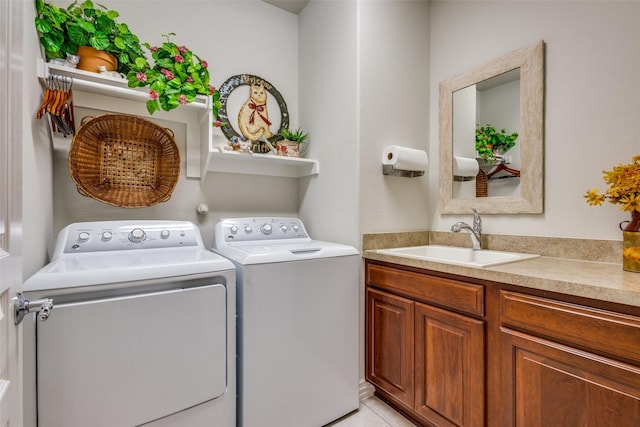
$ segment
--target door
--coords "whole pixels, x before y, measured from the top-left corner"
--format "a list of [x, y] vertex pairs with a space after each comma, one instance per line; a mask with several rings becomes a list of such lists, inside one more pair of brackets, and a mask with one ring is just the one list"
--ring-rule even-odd
[[24, 2], [20, 0], [2, 0], [0, 4], [0, 95], [0, 164], [0, 426], [22, 426], [22, 349], [18, 339], [21, 329], [14, 326], [13, 307], [12, 299], [21, 288], [22, 282], [20, 250], [21, 244], [21, 219], [22, 107], [22, 70], [12, 65], [23, 63], [22, 30]]
[[221, 283], [212, 285], [129, 296], [65, 303], [55, 302], [54, 313], [46, 322], [37, 322], [38, 426], [43, 427], [85, 427], [89, 419], [91, 427], [135, 426], [143, 424], [222, 396], [227, 388], [227, 360], [226, 289]]
[[455, 426], [478, 427], [484, 426], [484, 371], [485, 367], [484, 356], [484, 325], [483, 321], [424, 304], [415, 302], [415, 410], [434, 425], [451, 427]]
[[367, 287], [367, 364], [366, 369], [367, 379], [410, 408], [414, 408], [414, 302], [406, 298], [373, 289]]
[[583, 426], [606, 427], [637, 426], [640, 419], [640, 368], [565, 345], [505, 328], [501, 328], [503, 359], [502, 380], [503, 426], [533, 427], [538, 426]]

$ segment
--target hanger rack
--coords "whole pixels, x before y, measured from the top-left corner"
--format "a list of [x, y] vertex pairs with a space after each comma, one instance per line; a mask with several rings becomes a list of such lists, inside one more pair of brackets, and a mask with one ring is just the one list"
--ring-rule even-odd
[[64, 137], [75, 134], [75, 124], [72, 89], [73, 83], [73, 78], [54, 74], [49, 74], [45, 80], [45, 88], [42, 101], [36, 113], [36, 118], [41, 119], [45, 114], [49, 115], [51, 130], [57, 133], [61, 133]]

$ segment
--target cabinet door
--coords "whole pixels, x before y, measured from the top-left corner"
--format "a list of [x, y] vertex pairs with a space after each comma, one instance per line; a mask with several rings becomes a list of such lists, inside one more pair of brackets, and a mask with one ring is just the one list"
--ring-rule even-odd
[[485, 393], [484, 380], [484, 323], [485, 322], [420, 303], [415, 303], [415, 410], [429, 422], [439, 426], [465, 426], [472, 427], [484, 425], [484, 397]]
[[503, 328], [501, 332], [503, 347], [502, 400], [504, 407], [503, 426], [533, 427], [542, 426], [574, 426], [615, 427], [640, 425], [640, 368], [526, 334]]
[[414, 395], [413, 368], [414, 360], [414, 317], [413, 304], [411, 300], [368, 288], [367, 297], [367, 379], [381, 388], [391, 396], [413, 409]]

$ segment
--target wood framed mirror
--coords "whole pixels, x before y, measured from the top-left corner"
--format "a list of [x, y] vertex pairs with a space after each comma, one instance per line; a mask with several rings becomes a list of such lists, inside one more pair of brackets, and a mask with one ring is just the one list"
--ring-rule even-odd
[[[468, 214], [472, 206], [484, 214], [519, 214], [526, 213], [537, 214], [543, 212], [543, 182], [544, 88], [544, 42], [540, 41], [532, 45], [516, 50], [475, 69], [440, 83], [439, 90], [440, 119], [439, 117], [440, 204], [441, 214]], [[505, 80], [513, 86], [513, 80], [519, 78], [519, 85], [516, 91], [519, 95], [519, 128], [507, 130], [517, 132], [519, 176], [511, 181], [516, 183], [511, 195], [491, 195], [491, 180], [488, 181], [489, 192], [479, 197], [475, 189], [476, 180], [462, 182], [454, 181], [453, 164], [453, 156], [465, 156], [454, 149], [454, 129], [459, 129], [455, 121], [460, 119], [454, 114], [455, 94], [464, 90], [476, 91], [490, 81], [499, 80], [507, 75], [512, 77]], [[477, 156], [475, 149], [475, 132], [469, 137], [465, 137], [465, 152], [473, 157]], [[473, 185], [473, 192], [465, 191], [454, 191], [454, 186]], [[484, 125], [475, 114], [473, 126]], [[496, 127], [500, 130], [500, 123], [495, 123]]]

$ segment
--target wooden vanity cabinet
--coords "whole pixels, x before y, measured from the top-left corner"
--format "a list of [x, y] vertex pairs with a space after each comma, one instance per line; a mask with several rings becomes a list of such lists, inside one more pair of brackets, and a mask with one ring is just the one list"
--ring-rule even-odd
[[574, 426], [613, 427], [640, 426], [640, 308], [621, 305], [498, 283], [464, 278], [376, 261], [366, 260], [366, 378], [376, 387], [376, 393], [422, 426], [570, 427]]
[[367, 263], [367, 344], [366, 375], [368, 380], [376, 386], [378, 394], [403, 409], [405, 413], [424, 425], [477, 427], [484, 425], [484, 355], [483, 286]]
[[502, 401], [514, 403], [505, 405], [501, 413], [503, 426], [582, 426], [615, 427], [640, 425], [640, 318], [633, 316], [516, 292], [501, 290], [500, 295], [500, 330], [502, 346]]

